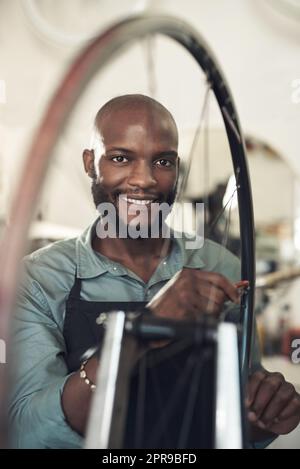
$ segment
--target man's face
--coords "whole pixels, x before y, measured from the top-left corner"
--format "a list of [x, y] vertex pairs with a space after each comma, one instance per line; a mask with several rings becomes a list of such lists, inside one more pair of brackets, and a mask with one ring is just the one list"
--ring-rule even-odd
[[170, 206], [174, 202], [178, 172], [177, 139], [176, 131], [172, 122], [167, 115], [151, 108], [142, 107], [137, 109], [130, 108], [114, 111], [99, 122], [99, 139], [95, 153], [95, 170], [92, 187], [94, 201], [97, 207], [104, 202], [109, 202], [113, 204], [117, 212], [120, 221], [127, 224], [135, 218], [140, 207], [147, 217], [139, 218], [142, 224], [149, 224], [151, 211], [153, 220], [153, 213], [158, 203], [167, 202]]

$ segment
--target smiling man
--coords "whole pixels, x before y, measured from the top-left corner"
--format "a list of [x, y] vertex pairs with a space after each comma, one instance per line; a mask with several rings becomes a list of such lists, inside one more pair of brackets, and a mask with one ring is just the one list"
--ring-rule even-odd
[[[92, 148], [85, 150], [83, 155], [85, 171], [92, 180], [93, 199], [101, 214], [99, 219], [78, 238], [59, 242], [36, 252], [25, 259], [25, 277], [16, 314], [14, 345], [16, 360], [13, 392], [10, 405], [12, 428], [12, 446], [23, 448], [77, 448], [82, 447], [99, 360], [96, 354], [84, 363], [81, 358], [86, 350], [101, 343], [104, 329], [95, 322], [101, 313], [117, 309], [128, 311], [141, 310], [162, 317], [194, 320], [204, 313], [219, 315], [225, 302], [240, 303], [236, 282], [240, 280], [240, 264], [234, 256], [220, 246], [207, 240], [201, 249], [187, 252], [183, 236], [164, 238], [162, 234], [166, 213], [158, 210], [157, 204], [166, 204], [171, 208], [175, 198], [179, 168], [177, 127], [169, 111], [153, 99], [140, 95], [128, 95], [113, 99], [100, 109], [95, 120], [95, 132]], [[259, 365], [257, 349], [253, 358], [255, 371], [249, 379], [247, 404], [256, 439], [289, 432], [300, 422], [299, 397], [292, 386], [280, 375], [266, 372]], [[173, 369], [165, 368], [161, 378], [166, 380], [171, 392], [173, 375], [184, 372], [180, 365]], [[110, 236], [106, 228], [111, 222], [115, 233], [125, 232], [125, 236]], [[130, 227], [135, 222], [138, 209], [142, 212], [133, 236]], [[164, 434], [159, 447], [168, 447], [168, 435]], [[154, 223], [159, 227], [157, 237], [151, 236]], [[187, 447], [196, 447], [197, 438], [187, 443]], [[108, 208], [114, 209], [107, 217]], [[155, 394], [153, 386], [150, 398]], [[131, 404], [137, 397], [131, 397]], [[150, 411], [147, 418], [153, 418]], [[154, 352], [164, 351], [163, 347]], [[136, 234], [140, 230], [144, 235]]]
[[[92, 179], [92, 190], [94, 202], [100, 213], [102, 207], [109, 203], [117, 211], [116, 224], [110, 217], [108, 221], [117, 232], [125, 231], [123, 238], [108, 235], [104, 240], [99, 235], [94, 240], [94, 248], [112, 260], [119, 262], [134, 272], [147, 282], [158, 265], [162, 254], [162, 246], [166, 250], [170, 243], [164, 242], [162, 238], [152, 238], [150, 229], [144, 238], [132, 239], [129, 228], [137, 215], [136, 211], [143, 209], [139, 222], [143, 225], [155, 224], [159, 215], [157, 211], [158, 205], [164, 203], [171, 207], [175, 199], [179, 165], [178, 150], [178, 134], [175, 122], [170, 113], [159, 103], [143, 96], [124, 96], [113, 100], [106, 104], [98, 113], [95, 120], [95, 132], [93, 142], [93, 150], [85, 150], [83, 157], [86, 172]], [[98, 223], [98, 234], [101, 228]]]

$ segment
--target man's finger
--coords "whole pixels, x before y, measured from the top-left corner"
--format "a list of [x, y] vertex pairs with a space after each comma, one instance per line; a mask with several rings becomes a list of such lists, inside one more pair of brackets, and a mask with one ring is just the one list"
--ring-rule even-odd
[[226, 300], [226, 297], [222, 289], [216, 287], [210, 283], [206, 282], [203, 282], [203, 284], [199, 285], [197, 289], [198, 297], [202, 299], [200, 300], [206, 299], [208, 303], [210, 302], [217, 303], [221, 308]]
[[271, 402], [279, 390], [284, 381], [283, 376], [279, 373], [273, 373], [268, 375], [267, 375], [261, 383], [256, 393], [255, 398], [252, 403], [250, 407], [251, 411], [254, 412], [258, 419], [262, 419], [261, 418], [267, 407]]
[[208, 282], [222, 290], [229, 299], [235, 303], [239, 304], [240, 299], [238, 291], [238, 288], [225, 277], [219, 274], [212, 272], [197, 271], [196, 274], [200, 281], [204, 281]]
[[251, 406], [254, 400], [260, 385], [261, 385], [262, 381], [265, 379], [266, 375], [264, 371], [261, 370], [256, 372], [251, 376], [250, 377], [248, 381], [246, 393], [246, 406], [249, 407]]
[[300, 397], [297, 393], [297, 395], [295, 395], [281, 412], [277, 418], [279, 422], [283, 421], [292, 417], [298, 413], [299, 415], [300, 409]]
[[266, 425], [271, 424], [280, 414], [287, 406], [295, 394], [295, 389], [293, 385], [289, 383], [284, 382], [271, 400], [261, 416], [260, 415], [260, 420]]

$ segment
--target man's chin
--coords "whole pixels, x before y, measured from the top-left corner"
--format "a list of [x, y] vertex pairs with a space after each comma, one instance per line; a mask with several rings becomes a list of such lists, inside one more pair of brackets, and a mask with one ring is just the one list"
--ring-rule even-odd
[[131, 221], [130, 219], [125, 221], [120, 217], [118, 217], [117, 222], [117, 232], [120, 238], [126, 238], [134, 240], [151, 239], [157, 239], [161, 237], [166, 237], [164, 233], [169, 229], [164, 221], [159, 220], [155, 220], [151, 223], [148, 221], [144, 223], [138, 222], [133, 218]]
[[155, 233], [155, 229], [154, 231], [152, 224], [143, 224], [145, 225], [138, 224], [138, 225], [127, 223], [129, 224], [125, 224], [121, 222], [119, 222], [119, 230], [120, 237], [125, 237], [128, 239], [134, 240], [153, 239], [154, 239], [160, 236], [159, 235], [160, 230], [158, 230], [158, 233], [156, 237]]

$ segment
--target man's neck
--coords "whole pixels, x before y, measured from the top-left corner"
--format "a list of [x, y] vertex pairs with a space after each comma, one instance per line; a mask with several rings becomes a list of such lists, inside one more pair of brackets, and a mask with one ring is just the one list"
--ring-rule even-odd
[[150, 238], [145, 239], [143, 238], [138, 239], [110, 238], [101, 239], [96, 236], [93, 240], [93, 249], [103, 255], [104, 255], [110, 259], [121, 263], [125, 262], [139, 262], [142, 260], [146, 261], [148, 259], [160, 259], [164, 258], [168, 255], [170, 248], [170, 239], [158, 238], [154, 239]]
[[113, 261], [119, 263], [134, 273], [146, 283], [148, 283], [163, 258], [164, 258], [169, 254], [171, 246], [170, 239], [159, 238], [157, 239], [132, 239], [110, 238], [100, 239], [96, 237], [93, 241], [93, 249]]

